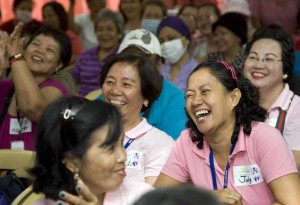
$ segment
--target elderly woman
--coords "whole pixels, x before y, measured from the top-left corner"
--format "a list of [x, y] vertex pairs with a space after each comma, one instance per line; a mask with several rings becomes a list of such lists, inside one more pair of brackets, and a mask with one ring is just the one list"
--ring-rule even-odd
[[209, 53], [207, 59], [210, 60], [224, 60], [231, 64], [237, 69], [241, 69], [244, 59], [244, 51], [243, 46], [247, 41], [248, 30], [247, 25], [246, 16], [239, 13], [232, 12], [228, 12], [220, 17], [212, 26], [213, 33], [214, 33], [217, 52]]
[[92, 91], [100, 88], [99, 81], [101, 71], [104, 65], [110, 57], [114, 56], [117, 52], [119, 44], [122, 39], [123, 35], [123, 20], [121, 15], [108, 9], [102, 9], [98, 14], [95, 23], [95, 31], [99, 45], [85, 51], [79, 56], [74, 65], [71, 73], [77, 83], [78, 83], [79, 87], [78, 96], [84, 96]]
[[185, 91], [186, 87], [187, 79], [189, 75], [198, 63], [195, 59], [190, 56], [188, 47], [189, 48], [191, 41], [191, 35], [187, 26], [182, 19], [176, 16], [170, 16], [163, 19], [160, 23], [157, 30], [158, 37], [160, 41], [161, 45], [162, 55], [166, 62], [161, 69], [161, 73], [164, 78], [174, 83], [178, 87], [184, 91]]
[[0, 148], [13, 149], [19, 149], [34, 150], [34, 136], [36, 125], [42, 113], [46, 106], [63, 95], [67, 94], [66, 88], [61, 84], [51, 79], [52, 75], [67, 65], [71, 57], [71, 41], [65, 33], [50, 27], [43, 27], [32, 36], [27, 44], [23, 54], [23, 46], [20, 39], [23, 23], [18, 23], [13, 33], [9, 36], [5, 35], [0, 35], [6, 46], [12, 74], [12, 80], [0, 80], [0, 109], [2, 113], [0, 123]]
[[[132, 203], [144, 192], [153, 189], [145, 184], [137, 184], [122, 183], [126, 175], [125, 168], [126, 155], [123, 145], [123, 128], [120, 114], [114, 106], [101, 101], [90, 101], [76, 97], [67, 97], [58, 100], [46, 108], [41, 118], [37, 132], [37, 140], [36, 159], [35, 166], [29, 171], [35, 178], [32, 186], [32, 190], [37, 193], [43, 193], [46, 197], [33, 205], [50, 205], [63, 204], [63, 201], [72, 204], [83, 204], [87, 203], [101, 205], [105, 204], [110, 205], [118, 204], [123, 205]], [[85, 195], [88, 190], [90, 195]], [[59, 197], [62, 201], [58, 202]], [[139, 189], [135, 188], [136, 184]]]
[[225, 61], [215, 62], [208, 61], [197, 66], [188, 79], [188, 84], [186, 94], [186, 106], [190, 119], [187, 130], [183, 131], [180, 137], [176, 142], [170, 155], [162, 171], [155, 184], [155, 187], [172, 186], [190, 182], [201, 187], [213, 190], [223, 204], [248, 205], [258, 204], [262, 205], [279, 204], [293, 205], [298, 203], [300, 199], [300, 181], [295, 162], [282, 137], [278, 130], [263, 123], [267, 111], [260, 106], [258, 91], [244, 77]]
[[151, 61], [143, 56], [126, 52], [123, 52], [110, 59], [102, 70], [100, 81], [103, 93], [103, 100], [112, 104], [118, 108], [121, 112], [124, 125], [125, 136], [124, 140], [124, 144], [127, 154], [126, 170], [127, 174], [126, 180], [146, 182], [146, 183], [153, 184], [160, 172], [169, 154], [174, 141], [171, 137], [164, 132], [150, 125], [145, 118], [141, 117], [140, 112], [145, 111], [147, 107], [152, 105], [153, 101], [159, 96], [162, 88], [162, 82], [159, 73], [155, 68]]
[[244, 65], [244, 76], [249, 79], [253, 85], [259, 88], [260, 96], [260, 102], [264, 108], [268, 111], [268, 117], [266, 121], [268, 124], [279, 129], [290, 149], [294, 155], [297, 165], [299, 171], [300, 169], [300, 121], [299, 117], [300, 113], [300, 97], [294, 94], [290, 89], [288, 82], [293, 76], [294, 53], [294, 49], [292, 40], [288, 33], [282, 28], [276, 25], [268, 25], [260, 28], [254, 33], [253, 38], [246, 48], [246, 57]]

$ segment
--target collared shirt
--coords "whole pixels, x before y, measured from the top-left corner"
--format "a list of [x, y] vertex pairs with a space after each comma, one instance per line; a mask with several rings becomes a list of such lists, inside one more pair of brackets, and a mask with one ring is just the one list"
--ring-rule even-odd
[[[232, 154], [228, 157], [230, 165], [228, 176], [228, 188], [242, 195], [244, 205], [254, 205], [252, 204], [268, 205], [274, 202], [274, 197], [267, 184], [272, 181], [280, 177], [293, 173], [298, 173], [295, 162], [291, 153], [288, 149], [279, 131], [264, 123], [260, 122], [253, 123], [251, 135], [249, 136], [245, 135], [241, 127], [236, 146]], [[194, 144], [189, 136], [190, 130], [187, 128], [177, 140], [165, 165], [161, 172], [178, 181], [185, 183], [190, 181], [194, 184], [204, 188], [213, 190], [213, 187], [209, 162], [209, 157], [210, 151], [209, 146], [204, 137], [203, 149], [198, 149], [195, 142]], [[223, 187], [224, 179], [224, 172], [219, 166], [214, 161], [216, 173], [217, 187]]]
[[137, 126], [130, 130], [125, 133], [124, 144], [126, 144], [129, 139], [135, 139], [126, 150], [127, 154], [126, 169], [126, 174], [125, 180], [145, 182], [145, 177], [158, 176], [164, 164], [168, 157], [174, 143], [174, 140], [168, 135], [164, 132], [150, 125], [144, 117], [143, 119]]
[[[283, 90], [272, 105], [268, 111], [269, 114], [267, 120], [266, 118], [266, 123], [267, 123], [271, 126], [275, 127], [279, 113], [280, 108], [283, 110], [287, 110], [287, 113], [283, 132], [283, 136], [290, 150], [295, 150], [300, 151], [300, 98], [297, 94], [293, 97], [294, 93], [289, 89], [289, 85], [286, 83]], [[292, 96], [293, 98], [292, 102], [291, 103]]]
[[[175, 140], [179, 137], [181, 132], [186, 128], [187, 116], [185, 110], [185, 100], [183, 91], [170, 82], [163, 78], [163, 87], [159, 97], [155, 99], [151, 106], [151, 108], [147, 118], [148, 123], [157, 128], [165, 132], [169, 135]], [[102, 94], [96, 99], [101, 100], [103, 99]]]
[[[197, 61], [193, 58], [191, 58], [188, 62], [181, 67], [178, 77], [174, 83], [176, 86], [185, 92], [186, 91], [187, 81], [188, 78], [190, 74], [199, 63], [198, 61]], [[161, 69], [161, 73], [166, 80], [171, 81], [170, 73], [171, 71], [171, 64], [164, 64]]]

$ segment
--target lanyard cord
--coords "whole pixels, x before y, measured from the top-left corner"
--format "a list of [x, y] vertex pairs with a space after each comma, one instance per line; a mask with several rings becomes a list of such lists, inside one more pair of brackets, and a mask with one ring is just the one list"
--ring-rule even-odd
[[124, 146], [125, 150], [129, 147], [134, 140], [135, 139], [130, 138], [126, 143]]
[[17, 98], [16, 99], [16, 107], [17, 119], [20, 127], [19, 132], [19, 139], [22, 139], [22, 126], [24, 119], [24, 117], [21, 117], [20, 108], [19, 109]]
[[[214, 160], [213, 153], [210, 147], [210, 153], [209, 158], [210, 166], [212, 177], [213, 186], [214, 190], [217, 190], [217, 185], [216, 174], [214, 164]], [[228, 160], [225, 170], [224, 179], [224, 183], [223, 188], [227, 188], [228, 180], [228, 172], [230, 165], [229, 166], [229, 162]], [[231, 145], [230, 154], [228, 155], [231, 155], [235, 147], [236, 143], [234, 143]]]

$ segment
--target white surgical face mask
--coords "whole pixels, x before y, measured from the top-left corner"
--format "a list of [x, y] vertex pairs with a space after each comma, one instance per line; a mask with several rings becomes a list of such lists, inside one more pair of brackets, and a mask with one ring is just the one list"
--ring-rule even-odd
[[32, 19], [32, 13], [26, 10], [17, 10], [16, 13], [16, 18], [20, 21], [24, 23], [27, 23], [31, 21]]
[[181, 39], [179, 38], [180, 39], [176, 39], [169, 41], [165, 42], [162, 44], [161, 45], [162, 57], [168, 62], [172, 64], [174, 64], [179, 61], [181, 57], [182, 57], [186, 50], [186, 47], [184, 47]]
[[156, 19], [143, 19], [141, 23], [143, 25], [141, 26], [144, 30], [145, 29], [151, 32], [156, 35], [156, 33], [158, 26], [160, 22], [160, 20]]

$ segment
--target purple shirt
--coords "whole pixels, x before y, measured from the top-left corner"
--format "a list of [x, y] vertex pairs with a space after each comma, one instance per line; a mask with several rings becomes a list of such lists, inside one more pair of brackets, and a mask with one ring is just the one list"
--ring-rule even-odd
[[[0, 128], [0, 149], [11, 149], [11, 143], [12, 141], [21, 140], [24, 142], [24, 149], [27, 150], [34, 150], [35, 145], [34, 144], [34, 136], [36, 128], [36, 123], [31, 123], [31, 132], [23, 132], [21, 135], [21, 139], [19, 139], [19, 134], [10, 134], [10, 126], [11, 120], [15, 121], [19, 119], [15, 116], [11, 116], [7, 111], [6, 114], [3, 120], [2, 125]], [[14, 83], [10, 80], [3, 80], [1, 81], [0, 82], [0, 112], [2, 113], [3, 106], [10, 89]], [[45, 87], [55, 87], [61, 91], [64, 95], [67, 95], [67, 89], [60, 83], [51, 79], [48, 79], [48, 80], [39, 85], [40, 89], [44, 88]]]
[[[199, 63], [198, 61], [197, 61], [193, 58], [191, 58], [187, 63], [182, 66], [179, 74], [178, 77], [174, 83], [176, 86], [185, 92], [186, 91], [187, 81], [188, 78], [190, 74]], [[171, 65], [169, 64], [164, 64], [161, 69], [161, 73], [165, 79], [171, 82], [170, 75], [171, 69]]]
[[78, 94], [83, 97], [89, 93], [90, 92], [100, 88], [100, 84], [99, 81], [101, 72], [104, 65], [110, 57], [114, 56], [117, 52], [118, 51], [118, 47], [111, 52], [106, 58], [101, 61], [100, 60], [98, 56], [98, 51], [99, 53], [100, 46], [99, 46], [92, 48], [85, 51], [79, 56], [75, 63], [71, 72], [72, 76], [79, 82], [79, 89]]

